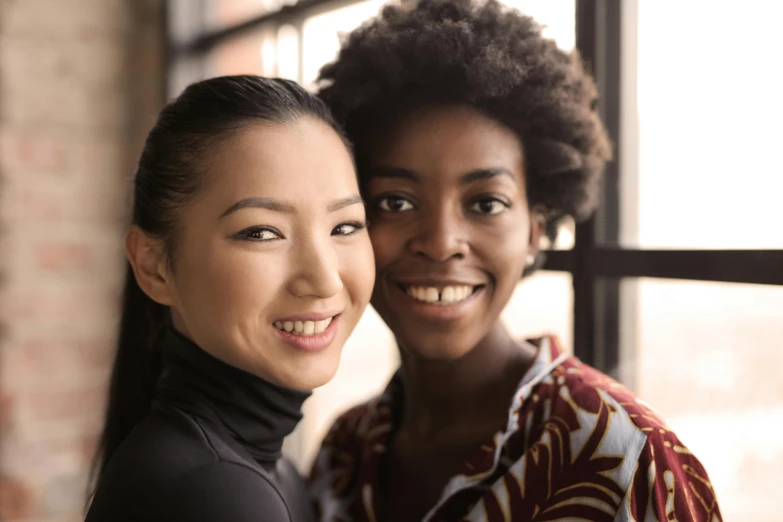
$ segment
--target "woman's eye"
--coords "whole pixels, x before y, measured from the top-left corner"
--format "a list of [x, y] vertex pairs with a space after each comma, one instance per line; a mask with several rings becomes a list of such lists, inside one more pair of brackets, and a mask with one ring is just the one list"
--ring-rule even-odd
[[350, 223], [343, 223], [334, 228], [331, 235], [343, 236], [347, 236], [355, 233], [365, 228], [366, 226], [365, 224], [357, 222]]
[[280, 234], [268, 228], [251, 227], [238, 233], [237, 238], [245, 240], [263, 242], [275, 240], [281, 238]]
[[488, 198], [477, 201], [469, 208], [475, 212], [485, 215], [495, 215], [500, 213], [509, 208], [509, 205], [498, 199], [492, 198]]
[[399, 196], [387, 196], [380, 199], [377, 204], [378, 208], [383, 211], [396, 213], [405, 212], [413, 209], [414, 207], [411, 201], [406, 198]]

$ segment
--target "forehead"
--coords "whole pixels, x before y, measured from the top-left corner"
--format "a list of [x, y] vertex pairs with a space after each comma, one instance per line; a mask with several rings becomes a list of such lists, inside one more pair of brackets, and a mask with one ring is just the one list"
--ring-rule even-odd
[[427, 107], [408, 113], [398, 121], [375, 143], [370, 155], [370, 167], [397, 167], [412, 170], [424, 177], [436, 177], [441, 180], [459, 176], [471, 170], [491, 168], [502, 168], [510, 171], [523, 180], [524, 158], [521, 142], [514, 132], [495, 120], [474, 109], [464, 106]]
[[230, 204], [245, 197], [265, 197], [285, 199], [297, 205], [308, 205], [345, 196], [356, 191], [357, 183], [352, 159], [343, 141], [330, 126], [314, 118], [305, 117], [293, 123], [253, 125], [222, 141], [212, 152], [206, 163], [205, 197]]

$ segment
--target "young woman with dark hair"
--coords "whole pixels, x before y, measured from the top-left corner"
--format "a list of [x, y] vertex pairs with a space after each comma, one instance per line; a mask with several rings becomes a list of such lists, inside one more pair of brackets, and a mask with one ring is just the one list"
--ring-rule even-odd
[[596, 109], [597, 90], [576, 55], [566, 53], [541, 35], [541, 27], [530, 18], [493, 0], [422, 0], [384, 9], [381, 16], [349, 34], [337, 60], [321, 70], [321, 94], [355, 145], [361, 189], [368, 203], [377, 279], [372, 303], [398, 340], [402, 367], [382, 395], [340, 417], [328, 435], [315, 464], [312, 485], [324, 521], [390, 522], [517, 521], [719, 521], [720, 514], [710, 482], [701, 464], [655, 414], [618, 383], [570, 356], [554, 337], [525, 340], [512, 338], [499, 318], [521, 278], [541, 266], [540, 239], [554, 236], [563, 218], [585, 219], [594, 211], [603, 168], [612, 151]]
[[106, 420], [95, 463], [94, 492], [86, 521], [210, 521], [243, 522], [312, 520], [312, 508], [295, 468], [281, 456], [282, 442], [301, 418], [301, 407], [311, 390], [327, 382], [335, 373], [343, 345], [369, 301], [374, 279], [373, 259], [351, 151], [325, 105], [293, 82], [249, 76], [213, 78], [190, 86], [162, 111], [147, 139], [134, 180], [133, 218], [125, 242], [128, 265], [117, 353], [111, 380]]

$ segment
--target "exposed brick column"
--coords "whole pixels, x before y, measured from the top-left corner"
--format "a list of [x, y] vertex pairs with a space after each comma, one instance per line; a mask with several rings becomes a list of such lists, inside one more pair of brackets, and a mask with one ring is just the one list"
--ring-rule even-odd
[[81, 520], [88, 467], [102, 418], [109, 367], [113, 352], [123, 263], [121, 235], [126, 220], [127, 182], [142, 141], [161, 104], [162, 0], [3, 0], [0, 4], [0, 521], [60, 522]]

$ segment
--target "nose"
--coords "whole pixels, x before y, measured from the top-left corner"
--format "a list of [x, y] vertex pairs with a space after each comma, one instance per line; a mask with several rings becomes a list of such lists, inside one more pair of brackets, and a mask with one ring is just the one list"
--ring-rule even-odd
[[336, 295], [344, 287], [340, 274], [337, 256], [333, 247], [328, 244], [329, 239], [311, 239], [299, 245], [290, 260], [293, 275], [290, 280], [289, 291], [297, 297], [314, 297], [322, 299], [327, 299]]
[[452, 259], [462, 259], [467, 255], [469, 247], [461, 219], [444, 209], [435, 215], [423, 216], [416, 234], [409, 243], [410, 250], [414, 255], [425, 257], [435, 262], [443, 262]]

